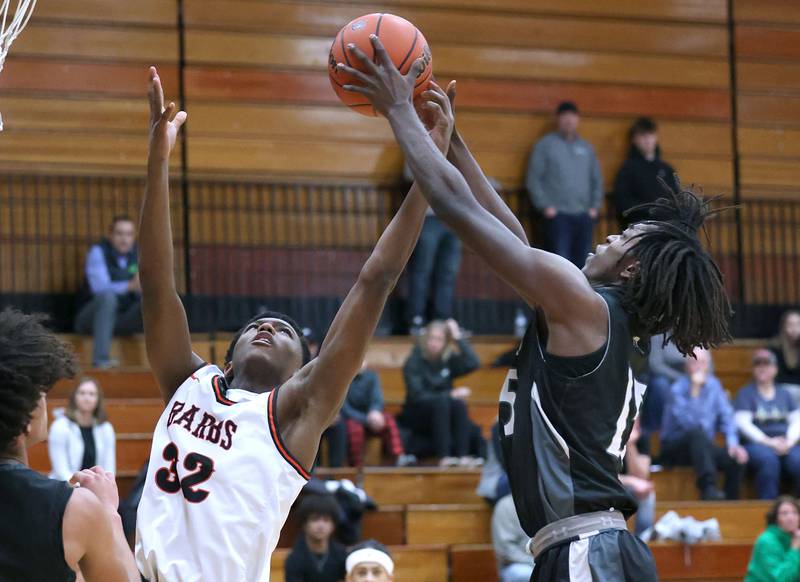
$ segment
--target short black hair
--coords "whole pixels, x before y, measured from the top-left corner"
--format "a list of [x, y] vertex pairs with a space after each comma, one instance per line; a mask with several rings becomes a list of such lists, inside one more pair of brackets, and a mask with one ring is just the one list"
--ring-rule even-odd
[[113, 230], [117, 223], [122, 222], [127, 222], [136, 223], [129, 215], [125, 214], [118, 214], [113, 217], [109, 228]]
[[671, 341], [684, 356], [692, 355], [695, 347], [710, 349], [730, 340], [729, 323], [732, 312], [725, 290], [721, 272], [708, 251], [702, 246], [698, 233], [707, 219], [723, 210], [711, 210], [711, 201], [705, 200], [690, 188], [683, 188], [676, 174], [674, 190], [659, 178], [666, 195], [652, 203], [637, 206], [625, 212], [625, 216], [640, 210], [646, 210], [650, 217], [640, 223], [647, 226], [633, 238], [637, 241], [624, 256], [634, 256], [639, 266], [624, 287], [623, 303], [628, 313], [632, 315], [637, 333], [644, 336], [665, 334], [664, 343]]
[[563, 101], [557, 106], [556, 111], [556, 115], [560, 115], [564, 113], [569, 112], [579, 114], [579, 110], [575, 102], [571, 101]]
[[74, 354], [57, 336], [42, 324], [47, 318], [42, 315], [30, 315], [8, 307], [0, 313], [0, 389], [0, 451], [7, 451], [12, 442], [25, 431], [43, 393], [48, 392], [59, 379], [74, 377], [77, 366]]
[[392, 554], [391, 553], [386, 546], [374, 539], [368, 539], [370, 540], [365, 540], [351, 547], [347, 555], [349, 555], [359, 550], [366, 549], [374, 549], [386, 554], [391, 558]]
[[296, 321], [287, 315], [274, 311], [264, 311], [248, 320], [237, 332], [231, 341], [229, 345], [225, 356], [224, 365], [228, 365], [232, 360], [235, 346], [242, 334], [250, 324], [261, 319], [269, 318], [284, 321], [290, 325], [297, 335], [300, 341], [302, 350], [302, 365], [307, 364], [311, 359], [310, 349], [303, 330]]
[[639, 117], [634, 121], [629, 130], [629, 136], [632, 140], [634, 136], [643, 134], [654, 133], [657, 131], [657, 125], [655, 121], [648, 117]]
[[304, 527], [312, 515], [328, 516], [337, 525], [342, 511], [338, 503], [332, 495], [308, 494], [300, 502], [297, 511], [298, 516], [301, 527]]
[[793, 497], [788, 495], [778, 496], [766, 514], [766, 521], [767, 525], [777, 525], [777, 517], [780, 507], [785, 503], [791, 503], [798, 511], [800, 514], [800, 503]]

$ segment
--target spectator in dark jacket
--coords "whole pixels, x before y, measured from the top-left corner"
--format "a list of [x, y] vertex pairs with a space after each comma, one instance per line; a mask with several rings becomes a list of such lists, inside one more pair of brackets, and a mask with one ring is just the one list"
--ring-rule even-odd
[[376, 436], [382, 439], [384, 454], [390, 457], [399, 466], [405, 466], [417, 461], [412, 455], [405, 455], [398, 427], [394, 417], [384, 411], [384, 399], [378, 375], [368, 368], [365, 360], [361, 371], [356, 375], [351, 383], [341, 411], [346, 423], [348, 436], [350, 465], [354, 467], [361, 467], [363, 463], [363, 448], [366, 436]]
[[341, 582], [345, 577], [345, 562], [347, 554], [345, 547], [332, 539], [336, 526], [336, 519], [340, 509], [332, 495], [309, 495], [301, 501], [298, 510], [302, 531], [286, 560], [284, 569], [286, 582]]
[[794, 310], [785, 311], [780, 319], [779, 334], [773, 351], [777, 360], [778, 371], [776, 382], [784, 385], [794, 398], [796, 403], [800, 406], [800, 311]]
[[468, 417], [466, 400], [471, 393], [470, 387], [453, 387], [453, 380], [479, 368], [479, 360], [469, 343], [464, 339], [457, 323], [451, 319], [446, 322], [434, 321], [427, 326], [404, 366], [403, 370], [407, 393], [402, 416], [405, 425], [413, 432], [428, 436], [432, 439], [434, 451], [442, 466], [478, 464], [476, 457], [481, 454], [481, 445], [485, 447], [484, 443], [476, 443], [475, 435], [477, 429], [477, 440], [482, 441], [480, 430]]
[[749, 456], [749, 463], [755, 474], [755, 481], [758, 497], [767, 500], [775, 499], [778, 494], [782, 472], [792, 478], [796, 493], [800, 491], [800, 412], [789, 393], [781, 385], [776, 385], [777, 363], [775, 355], [767, 349], [758, 349], [753, 356], [753, 382], [740, 390], [735, 401], [735, 418]]
[[[731, 404], [719, 380], [708, 372], [710, 356], [706, 350], [696, 349], [694, 353], [696, 358], [687, 358], [686, 375], [673, 384], [664, 415], [661, 431], [661, 461], [667, 465], [689, 465], [694, 467], [698, 488], [704, 500], [737, 499], [744, 467], [748, 459], [746, 450], [740, 445]], [[725, 471], [725, 493], [718, 490], [716, 486], [717, 469]], [[724, 434], [726, 443], [725, 449], [714, 444], [714, 439], [717, 429]]]
[[629, 131], [631, 145], [628, 157], [619, 171], [615, 181], [613, 194], [621, 231], [629, 225], [647, 218], [645, 211], [636, 211], [625, 218], [624, 212], [638, 205], [652, 202], [665, 195], [664, 187], [660, 184], [659, 179], [663, 180], [671, 187], [675, 187], [674, 169], [661, 159], [656, 123], [651, 118], [643, 117], [635, 121]]

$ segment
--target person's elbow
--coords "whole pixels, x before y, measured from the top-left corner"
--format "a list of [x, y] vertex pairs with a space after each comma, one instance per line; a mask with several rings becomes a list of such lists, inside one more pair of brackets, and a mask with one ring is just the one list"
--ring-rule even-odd
[[356, 285], [372, 292], [390, 293], [399, 277], [402, 272], [403, 266], [400, 261], [391, 261], [386, 258], [379, 255], [373, 255], [370, 259], [363, 267], [359, 274]]

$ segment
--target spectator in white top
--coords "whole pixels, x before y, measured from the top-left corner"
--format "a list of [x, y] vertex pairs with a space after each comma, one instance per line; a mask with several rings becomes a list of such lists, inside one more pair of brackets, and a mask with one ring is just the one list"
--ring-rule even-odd
[[794, 494], [800, 492], [800, 413], [789, 392], [775, 382], [778, 371], [776, 354], [766, 349], [758, 349], [753, 356], [753, 382], [740, 390], [734, 403], [736, 423], [749, 456], [750, 467], [755, 473], [756, 490], [760, 499], [773, 499], [777, 498], [782, 473], [791, 477], [794, 485]]
[[498, 570], [500, 582], [528, 582], [531, 578], [534, 566], [534, 559], [526, 550], [529, 538], [522, 528], [518, 518], [512, 496], [508, 494], [497, 502], [493, 512], [491, 525], [492, 539]]
[[50, 477], [59, 480], [69, 480], [76, 472], [96, 466], [101, 466], [107, 472], [116, 473], [116, 453], [115, 432], [107, 417], [103, 401], [103, 393], [98, 383], [93, 378], [83, 377], [71, 393], [66, 410], [54, 410], [56, 419], [51, 425], [48, 438], [48, 448], [52, 469]]

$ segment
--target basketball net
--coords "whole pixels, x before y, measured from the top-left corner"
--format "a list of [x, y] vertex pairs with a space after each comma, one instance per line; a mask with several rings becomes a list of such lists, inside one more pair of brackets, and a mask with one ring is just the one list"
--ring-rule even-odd
[[[13, 0], [2, 0], [2, 6], [0, 10], [0, 72], [2, 72], [5, 59], [11, 45], [27, 24], [33, 12], [37, 0], [16, 0], [16, 9], [10, 15], [10, 5]], [[3, 128], [2, 117], [0, 114], [0, 132]]]

